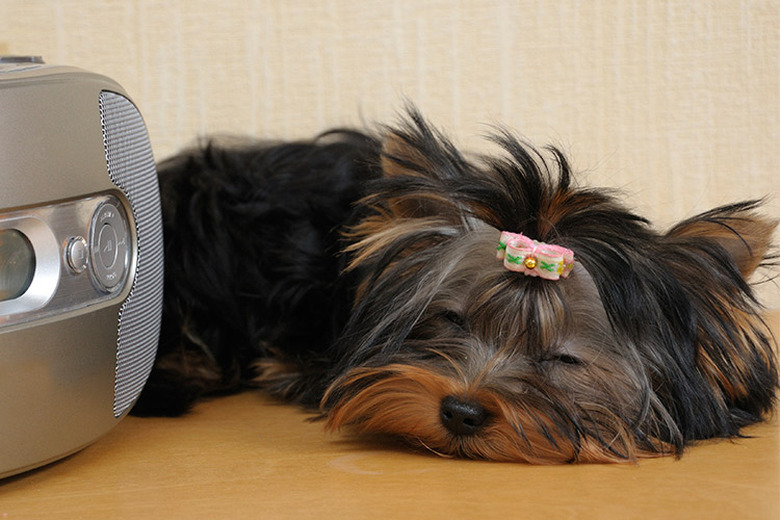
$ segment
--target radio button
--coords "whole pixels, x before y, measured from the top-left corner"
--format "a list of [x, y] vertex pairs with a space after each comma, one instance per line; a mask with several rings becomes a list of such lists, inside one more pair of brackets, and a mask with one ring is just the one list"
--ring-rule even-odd
[[93, 278], [102, 289], [110, 292], [122, 286], [128, 275], [130, 254], [129, 243], [130, 236], [128, 224], [124, 211], [119, 205], [111, 202], [106, 202], [99, 206], [93, 216], [90, 234], [89, 254]]
[[69, 268], [74, 274], [81, 274], [87, 267], [88, 259], [87, 252], [87, 242], [83, 237], [78, 236], [76, 237], [71, 237], [66, 245], [65, 252], [66, 261]]
[[100, 232], [98, 238], [98, 255], [104, 268], [110, 269], [114, 266], [117, 260], [117, 235], [113, 227], [109, 224], [104, 224]]

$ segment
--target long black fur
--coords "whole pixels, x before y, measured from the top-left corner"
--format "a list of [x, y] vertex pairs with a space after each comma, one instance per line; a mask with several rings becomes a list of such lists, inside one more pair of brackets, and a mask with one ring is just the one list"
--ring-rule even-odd
[[[354, 204], [364, 193], [366, 181], [377, 176], [375, 166], [380, 144], [367, 134], [344, 130], [328, 132], [311, 141], [226, 146], [210, 143], [159, 164], [165, 247], [165, 284], [162, 329], [155, 368], [133, 412], [137, 415], [181, 415], [203, 394], [232, 392], [245, 388], [254, 375], [251, 362], [279, 351], [292, 360], [307, 359], [306, 366], [317, 372], [317, 362], [342, 329], [350, 310], [353, 288], [348, 277], [340, 277], [344, 267], [341, 230], [353, 218]], [[322, 374], [315, 374], [310, 381], [321, 381]]]

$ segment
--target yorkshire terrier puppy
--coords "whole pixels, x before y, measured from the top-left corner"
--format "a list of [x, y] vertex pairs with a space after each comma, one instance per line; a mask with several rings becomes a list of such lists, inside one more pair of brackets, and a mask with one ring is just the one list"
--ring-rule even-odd
[[758, 421], [773, 408], [778, 379], [774, 341], [747, 279], [759, 266], [771, 264], [770, 239], [777, 222], [759, 215], [756, 200], [720, 207], [659, 232], [606, 191], [576, 186], [566, 157], [556, 149], [537, 150], [500, 129], [491, 139], [503, 149], [496, 157], [466, 156], [412, 108], [402, 124], [371, 135], [352, 131], [331, 131], [312, 141], [225, 147], [212, 145], [174, 157], [159, 166], [164, 218], [166, 279], [162, 336], [156, 366], [134, 412], [141, 415], [184, 413], [199, 396], [259, 386], [287, 400], [319, 406], [328, 428], [394, 435], [437, 454], [490, 460], [541, 463], [634, 461], [638, 458], [680, 453], [695, 439], [738, 436], [741, 427]]

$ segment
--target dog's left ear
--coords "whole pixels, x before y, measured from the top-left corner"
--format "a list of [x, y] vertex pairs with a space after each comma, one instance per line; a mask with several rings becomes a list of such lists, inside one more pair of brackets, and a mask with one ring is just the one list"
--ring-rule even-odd
[[771, 220], [755, 213], [760, 201], [749, 201], [715, 209], [679, 223], [667, 233], [666, 237], [710, 241], [722, 247], [744, 278], [748, 278], [766, 258], [770, 245], [773, 232], [777, 226], [777, 221]]
[[[682, 222], [672, 228], [665, 237], [669, 256], [667, 266], [674, 274], [685, 292], [691, 296], [693, 319], [690, 324], [695, 325], [696, 347], [695, 363], [708, 383], [716, 402], [727, 411], [729, 421], [738, 428], [756, 420], [771, 408], [778, 382], [772, 335], [760, 315], [760, 305], [753, 299], [747, 280], [760, 265], [769, 259], [770, 241], [778, 222], [758, 214], [759, 201], [751, 201], [718, 208]], [[696, 435], [723, 435], [723, 431], [714, 431], [717, 421], [707, 419], [701, 404], [690, 414], [689, 427], [701, 428]]]

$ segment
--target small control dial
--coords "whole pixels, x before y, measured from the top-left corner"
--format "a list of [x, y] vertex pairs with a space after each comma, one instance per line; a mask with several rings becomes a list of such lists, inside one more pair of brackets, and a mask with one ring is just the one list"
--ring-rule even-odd
[[69, 240], [65, 249], [65, 254], [68, 267], [73, 273], [78, 274], [86, 270], [88, 263], [88, 253], [87, 240], [80, 236], [69, 238]]
[[123, 208], [118, 202], [104, 202], [98, 207], [93, 216], [90, 229], [89, 250], [91, 271], [94, 279], [101, 288], [110, 292], [122, 287], [127, 278], [129, 268], [130, 252], [130, 234], [127, 218]]

